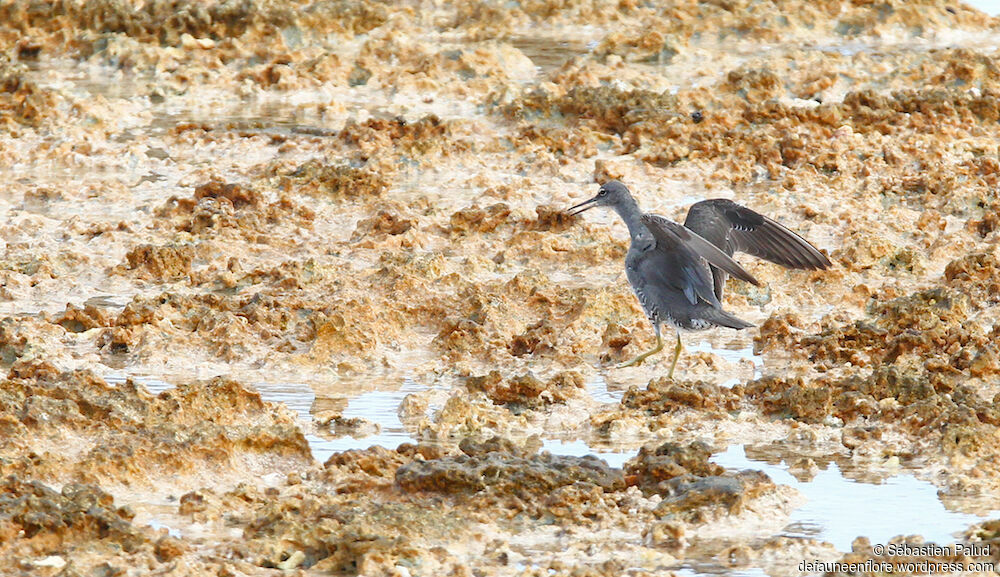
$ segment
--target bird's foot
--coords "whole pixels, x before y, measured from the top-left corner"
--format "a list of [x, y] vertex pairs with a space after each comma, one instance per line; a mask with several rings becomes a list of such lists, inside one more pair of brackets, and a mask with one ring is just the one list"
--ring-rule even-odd
[[658, 352], [661, 348], [661, 347], [646, 352], [646, 353], [641, 354], [633, 359], [624, 363], [617, 365], [618, 369], [641, 365], [647, 358]]
[[629, 367], [634, 366], [638, 366], [642, 364], [646, 357], [643, 355], [641, 355], [629, 361], [616, 365], [615, 368], [620, 369]]
[[640, 365], [647, 358], [661, 351], [663, 347], [662, 337], [661, 336], [657, 325], [656, 331], [657, 345], [652, 349], [644, 353], [625, 363], [618, 365], [618, 368], [623, 368]]

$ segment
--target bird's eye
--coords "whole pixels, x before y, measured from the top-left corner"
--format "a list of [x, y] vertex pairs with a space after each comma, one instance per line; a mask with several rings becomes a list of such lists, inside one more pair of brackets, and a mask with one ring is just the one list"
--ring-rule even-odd
[[602, 196], [606, 196], [607, 192], [608, 191], [602, 188], [603, 189], [600, 189], [598, 195], [604, 197]]

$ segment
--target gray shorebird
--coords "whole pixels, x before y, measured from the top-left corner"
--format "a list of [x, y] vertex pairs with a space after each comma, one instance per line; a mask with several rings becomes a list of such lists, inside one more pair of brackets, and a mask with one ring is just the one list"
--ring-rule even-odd
[[656, 334], [656, 347], [619, 366], [624, 367], [641, 364], [647, 358], [663, 349], [660, 325], [666, 323], [676, 328], [677, 340], [668, 377], [672, 378], [682, 347], [680, 330], [702, 330], [717, 326], [740, 330], [754, 326], [723, 310], [721, 303], [727, 274], [758, 286], [759, 282], [732, 258], [734, 252], [741, 251], [789, 268], [815, 270], [828, 268], [831, 264], [828, 258], [800, 236], [773, 220], [727, 199], [712, 199], [699, 202], [690, 207], [683, 227], [658, 215], [643, 213], [625, 185], [615, 179], [601, 186], [596, 196], [569, 209], [569, 215], [575, 215], [594, 207], [611, 207], [622, 218], [629, 230], [631, 244], [625, 260], [627, 277]]

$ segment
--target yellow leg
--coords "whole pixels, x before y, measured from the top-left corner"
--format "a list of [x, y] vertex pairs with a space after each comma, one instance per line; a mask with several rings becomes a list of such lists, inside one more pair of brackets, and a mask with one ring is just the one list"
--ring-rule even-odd
[[653, 349], [646, 352], [625, 363], [621, 364], [616, 368], [622, 368], [639, 365], [648, 357], [659, 352], [663, 349], [663, 343], [658, 326], [656, 331], [657, 341], [657, 345]]
[[679, 358], [679, 356], [682, 350], [682, 344], [679, 332], [676, 332], [677, 340], [674, 351], [674, 356], [668, 374], [668, 378], [672, 379], [674, 370]]

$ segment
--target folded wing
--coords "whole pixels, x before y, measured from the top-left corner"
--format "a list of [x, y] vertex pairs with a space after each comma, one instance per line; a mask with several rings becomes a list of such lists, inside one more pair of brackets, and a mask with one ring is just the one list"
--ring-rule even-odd
[[[718, 295], [712, 289], [701, 259], [741, 280], [759, 285], [759, 282], [727, 254], [697, 234], [678, 224], [656, 215], [647, 214], [642, 216], [643, 222], [654, 236], [656, 243], [649, 258], [654, 261], [664, 260], [664, 268], [679, 273], [679, 278], [671, 279], [673, 283], [677, 284], [691, 303], [695, 305], [699, 298], [716, 306], [720, 306]], [[671, 261], [669, 266], [665, 265], [667, 260]]]

